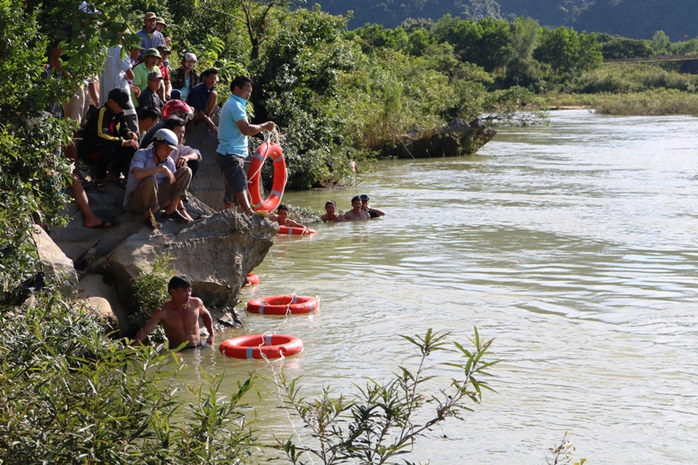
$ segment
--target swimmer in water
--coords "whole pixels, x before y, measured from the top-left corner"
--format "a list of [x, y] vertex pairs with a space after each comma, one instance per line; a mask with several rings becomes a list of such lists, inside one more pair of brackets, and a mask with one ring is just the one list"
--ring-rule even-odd
[[333, 200], [328, 200], [325, 205], [326, 214], [321, 216], [321, 220], [325, 222], [341, 222], [345, 221], [344, 216], [336, 214], [336, 204]]
[[289, 212], [287, 207], [283, 204], [279, 204], [276, 214], [268, 215], [267, 217], [270, 221], [277, 222], [281, 226], [293, 227], [307, 229], [305, 226], [297, 222], [287, 218]]

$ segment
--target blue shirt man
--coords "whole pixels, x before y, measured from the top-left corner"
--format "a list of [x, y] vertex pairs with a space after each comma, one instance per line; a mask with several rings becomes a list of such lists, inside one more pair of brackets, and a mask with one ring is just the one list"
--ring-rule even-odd
[[244, 161], [248, 154], [248, 143], [247, 136], [255, 135], [263, 131], [272, 131], [276, 124], [272, 121], [268, 121], [262, 124], [250, 124], [247, 119], [246, 104], [250, 97], [253, 89], [251, 81], [248, 77], [236, 77], [230, 84], [231, 95], [224, 105], [221, 114], [219, 126], [219, 144], [216, 156], [216, 161], [224, 177], [225, 189], [223, 203], [223, 209], [234, 209], [236, 204], [241, 207], [244, 213], [251, 216], [255, 213], [250, 206], [247, 194], [247, 178], [244, 168]]

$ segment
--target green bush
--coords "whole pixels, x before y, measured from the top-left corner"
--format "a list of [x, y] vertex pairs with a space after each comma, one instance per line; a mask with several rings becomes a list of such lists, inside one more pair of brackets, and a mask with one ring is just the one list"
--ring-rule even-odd
[[[168, 283], [174, 273], [172, 267], [173, 256], [164, 254], [156, 257], [151, 264], [151, 270], [142, 272], [137, 278], [133, 280], [135, 307], [134, 311], [129, 314], [129, 334], [134, 334], [143, 327], [150, 318], [154, 311], [171, 298], [168, 289]], [[150, 333], [149, 338], [154, 341], [163, 342], [167, 340], [163, 328], [159, 325]]]
[[242, 397], [252, 386], [252, 377], [239, 382], [237, 391], [226, 401], [217, 395], [223, 378], [202, 375], [206, 383], [199, 387], [187, 387], [188, 394], [181, 393], [176, 381], [182, 365], [163, 346], [153, 349], [147, 347], [133, 348], [105, 339], [91, 316], [77, 305], [54, 298], [39, 298], [36, 304], [22, 312], [0, 312], [0, 330], [3, 334], [0, 344], [0, 464], [34, 464], [49, 463], [72, 464], [97, 463], [121, 464], [184, 463], [235, 463], [251, 454], [253, 437], [243, 412]]

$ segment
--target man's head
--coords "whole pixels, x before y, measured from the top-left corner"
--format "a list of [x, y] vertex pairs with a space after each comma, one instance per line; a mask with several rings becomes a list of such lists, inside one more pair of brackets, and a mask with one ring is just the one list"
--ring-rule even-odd
[[153, 12], [147, 12], [144, 16], [144, 27], [146, 31], [151, 32], [155, 30], [157, 19], [156, 14]]
[[164, 29], [166, 26], [164, 19], [157, 17], [156, 16], [156, 21], [155, 28], [157, 31], [162, 33]]
[[279, 221], [280, 224], [285, 222], [288, 216], [289, 211], [285, 204], [280, 204], [277, 209], [277, 214]]
[[133, 45], [129, 47], [129, 55], [132, 60], [136, 60], [139, 58], [142, 47], [139, 45]]
[[156, 48], [150, 48], [146, 50], [144, 56], [144, 60], [145, 64], [148, 69], [152, 69], [153, 67], [157, 66], [159, 58], [161, 60], [161, 56], [159, 52]]
[[166, 120], [172, 116], [176, 116], [185, 120], [190, 119], [193, 115], [193, 111], [189, 105], [185, 102], [181, 100], [169, 100], [164, 106], [162, 110], [162, 117]]
[[170, 116], [164, 123], [163, 127], [172, 131], [177, 137], [179, 144], [183, 144], [184, 140], [185, 130], [186, 126], [186, 122], [184, 119], [174, 116]]
[[156, 91], [157, 91], [163, 78], [162, 77], [159, 73], [155, 72], [152, 72], [148, 74], [148, 86], [151, 90]]
[[238, 76], [231, 82], [230, 87], [230, 91], [235, 95], [246, 100], [250, 99], [253, 88], [250, 78], [242, 76]]
[[140, 109], [138, 117], [139, 121], [139, 126], [141, 127], [141, 131], [146, 132], [156, 124], [157, 124], [161, 117], [161, 112], [156, 108], [148, 106]]
[[182, 62], [183, 66], [187, 69], [191, 69], [197, 61], [197, 58], [195, 54], [190, 52], [185, 52], [182, 58]]
[[119, 114], [123, 112], [123, 110], [132, 109], [133, 107], [130, 100], [130, 95], [125, 89], [121, 88], [114, 88], [109, 92], [106, 104], [112, 113]]
[[158, 164], [165, 162], [172, 152], [178, 145], [177, 137], [171, 130], [162, 128], [155, 133], [153, 137], [154, 146], [153, 151]]
[[203, 71], [200, 76], [201, 80], [205, 83], [206, 87], [210, 89], [218, 82], [218, 76], [219, 72], [217, 68], [211, 67]]
[[336, 204], [334, 201], [330, 200], [328, 201], [327, 201], [325, 205], [325, 209], [327, 214], [334, 214], [336, 209]]
[[171, 50], [165, 45], [158, 45], [157, 49], [163, 61], [167, 60], [168, 57], [171, 52]]
[[181, 301], [188, 300], [191, 295], [191, 283], [187, 276], [183, 275], [177, 275], [172, 278], [169, 282], [168, 287], [168, 291], [173, 298]]
[[362, 206], [362, 210], [367, 210], [369, 201], [369, 197], [365, 194], [361, 194], [363, 195], [360, 195], [360, 198]]
[[359, 196], [354, 196], [351, 200], [351, 204], [353, 209], [361, 208], [361, 200]]

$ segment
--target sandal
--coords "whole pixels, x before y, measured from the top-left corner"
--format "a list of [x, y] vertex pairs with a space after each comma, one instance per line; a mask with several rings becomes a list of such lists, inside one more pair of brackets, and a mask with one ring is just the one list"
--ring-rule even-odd
[[174, 212], [170, 214], [164, 213], [161, 215], [165, 218], [174, 220], [175, 222], [182, 223], [187, 223], [191, 220], [189, 220], [182, 215], [179, 211], [175, 210]]
[[106, 192], [106, 188], [105, 183], [104, 181], [100, 182], [95, 182], [95, 191], [98, 193], [102, 194]]

